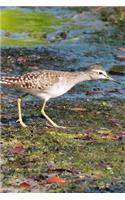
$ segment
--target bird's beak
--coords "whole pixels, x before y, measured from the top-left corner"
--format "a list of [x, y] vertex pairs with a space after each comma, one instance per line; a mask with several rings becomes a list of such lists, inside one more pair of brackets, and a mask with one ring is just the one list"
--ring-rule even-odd
[[117, 84], [121, 84], [121, 83], [112, 78], [113, 77], [107, 76], [107, 79], [117, 83]]

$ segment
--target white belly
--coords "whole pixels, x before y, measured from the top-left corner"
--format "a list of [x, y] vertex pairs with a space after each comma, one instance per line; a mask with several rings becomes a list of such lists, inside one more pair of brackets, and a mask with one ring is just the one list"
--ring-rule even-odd
[[60, 81], [57, 83], [56, 83], [52, 86], [47, 89], [46, 92], [42, 92], [41, 90], [41, 92], [37, 92], [37, 94], [35, 91], [35, 95], [40, 97], [46, 100], [46, 101], [50, 99], [50, 98], [54, 98], [62, 95], [72, 88], [74, 84], [69, 83], [71, 84], [69, 84], [64, 78], [60, 78]]
[[35, 92], [37, 91], [33, 92], [34, 91], [30, 92], [34, 95], [46, 100], [46, 101], [50, 99], [50, 98], [54, 98], [62, 95], [67, 92], [67, 91], [71, 88], [66, 86], [68, 85], [57, 84], [55, 85], [54, 85], [47, 90], [46, 92], [41, 92], [43, 91], [39, 92], [41, 91], [37, 92], [39, 91]]
[[60, 83], [53, 85], [50, 89], [49, 87], [48, 94], [52, 97], [50, 98], [54, 98], [62, 95], [68, 91], [71, 87], [70, 87], [64, 83], [65, 84], [61, 84]]

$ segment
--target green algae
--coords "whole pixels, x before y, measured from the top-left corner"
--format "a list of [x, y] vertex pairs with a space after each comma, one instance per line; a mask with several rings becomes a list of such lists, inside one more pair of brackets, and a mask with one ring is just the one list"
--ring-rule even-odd
[[[79, 127], [72, 126], [74, 123], [78, 125], [80, 120], [80, 112], [69, 112], [69, 114], [64, 114], [68, 108], [70, 109], [75, 105], [67, 103], [65, 106], [65, 112], [59, 110], [59, 104], [62, 108], [62, 103], [58, 103], [58, 107], [56, 112], [52, 105], [49, 113], [53, 118], [53, 119], [59, 123], [59, 116], [63, 116], [63, 123], [67, 124], [67, 121], [71, 126], [64, 130], [60, 130], [52, 128], [47, 128], [45, 125], [45, 120], [37, 118], [34, 123], [28, 123], [29, 127], [25, 129], [24, 128], [8, 127], [2, 129], [1, 141], [2, 147], [2, 187], [11, 189], [9, 191], [27, 192], [31, 192], [35, 191], [40, 192], [85, 192], [92, 187], [105, 188], [110, 187], [114, 183], [124, 182], [125, 172], [124, 170], [125, 166], [125, 138], [116, 138], [118, 131], [124, 132], [124, 117], [123, 113], [124, 103], [111, 104], [110, 102], [99, 102], [101, 103], [91, 102], [78, 105], [86, 108], [90, 107], [88, 111], [84, 112], [84, 124], [81, 123]], [[47, 177], [54, 175], [60, 176], [65, 179], [65, 184], [62, 185], [58, 184], [47, 184]], [[107, 118], [105, 118], [101, 115], [104, 109], [107, 113], [111, 113], [112, 118], [116, 117], [118, 125], [109, 127]], [[23, 144], [26, 150], [22, 153], [12, 153], [10, 149], [17, 144]], [[28, 189], [19, 187], [17, 186], [25, 180], [27, 181], [30, 177], [31, 183], [36, 185]], [[96, 114], [99, 110], [100, 112], [98, 118], [96, 121], [96, 128], [95, 130], [94, 120], [89, 120], [91, 123], [84, 125], [87, 121], [88, 116], [94, 119], [93, 108], [94, 106]], [[103, 123], [103, 127], [99, 126], [101, 121], [105, 122], [105, 130]], [[38, 113], [38, 108], [34, 108], [33, 114]], [[25, 114], [28, 114], [27, 108]], [[86, 127], [89, 133], [86, 133]], [[12, 111], [12, 116], [15, 115]], [[115, 110], [111, 107], [115, 107]], [[71, 114], [73, 118], [70, 118]], [[105, 138], [102, 137], [104, 134]]]
[[48, 42], [47, 41], [43, 39], [40, 40], [36, 38], [32, 38], [20, 39], [16, 39], [6, 38], [2, 38], [1, 41], [1, 45], [5, 47], [6, 45], [9, 46], [7, 45], [16, 46], [14, 45], [19, 46], [23, 47], [21, 46], [26, 47], [28, 45], [29, 46], [35, 44], [36, 45], [40, 44], [44, 44]]
[[[62, 21], [61, 19], [57, 19], [54, 15], [44, 12], [35, 12], [29, 11], [27, 12], [23, 10], [19, 9], [10, 9], [12, 10], [6, 9], [8, 10], [1, 10], [0, 13], [2, 22], [1, 25], [1, 30], [7, 31], [6, 32], [6, 34], [8, 37], [4, 36], [1, 40], [1, 44], [4, 45], [16, 45], [23, 46], [31, 44], [39, 44], [43, 43], [43, 44], [47, 42], [43, 37], [43, 36], [46, 32], [48, 33], [55, 30], [60, 24], [61, 26]], [[29, 38], [10, 38], [9, 36], [13, 33], [27, 33], [29, 36]]]
[[2, 22], [1, 26], [2, 30], [8, 31], [11, 32], [24, 32], [33, 34], [37, 34], [43, 32], [43, 31], [47, 31], [49, 26], [57, 26], [61, 24], [60, 20], [55, 17], [52, 15], [47, 13], [39, 12], [31, 12], [33, 11], [26, 12], [22, 10], [17, 9], [13, 10], [15, 9], [9, 10], [10, 9], [6, 10], [1, 10], [1, 16]]
[[[119, 181], [124, 180], [124, 169], [125, 165], [124, 158], [124, 151], [125, 143], [120, 141], [98, 141], [91, 141], [75, 140], [75, 134], [53, 131], [44, 131], [44, 133], [34, 133], [34, 135], [27, 138], [26, 134], [29, 134], [30, 130], [25, 131], [20, 129], [14, 131], [11, 127], [10, 130], [11, 134], [16, 135], [14, 139], [4, 143], [4, 146], [2, 151], [4, 155], [4, 162], [2, 165], [2, 170], [3, 178], [2, 182], [4, 187], [8, 187], [12, 188], [14, 185], [16, 186], [25, 179], [29, 177], [46, 176], [53, 174], [61, 176], [66, 179], [66, 184], [62, 186], [60, 185], [53, 184], [48, 187], [47, 184], [39, 188], [40, 192], [44, 191], [51, 192], [63, 192], [64, 190], [67, 192], [83, 192], [87, 189], [93, 186], [105, 187], [106, 184], [109, 184], [115, 180]], [[17, 154], [9, 154], [9, 150], [17, 143], [23, 143], [26, 149], [25, 153], [23, 155]], [[88, 179], [84, 180], [84, 176], [88, 176]], [[62, 169], [62, 172], [58, 172], [58, 169]], [[17, 188], [17, 191], [21, 191], [21, 189]], [[25, 135], [26, 137], [24, 141]]]

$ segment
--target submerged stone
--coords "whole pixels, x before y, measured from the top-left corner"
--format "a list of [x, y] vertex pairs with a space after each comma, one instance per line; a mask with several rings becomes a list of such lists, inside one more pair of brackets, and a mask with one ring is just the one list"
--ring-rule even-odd
[[115, 65], [109, 70], [109, 74], [115, 75], [124, 76], [125, 74], [125, 65]]

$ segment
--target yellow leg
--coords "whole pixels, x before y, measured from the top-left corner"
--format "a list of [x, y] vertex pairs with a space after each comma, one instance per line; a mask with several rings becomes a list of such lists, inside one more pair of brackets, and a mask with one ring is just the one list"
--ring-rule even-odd
[[41, 111], [41, 112], [45, 118], [49, 121], [52, 126], [58, 128], [64, 128], [66, 127], [59, 126], [53, 121], [52, 120], [47, 114], [46, 115], [44, 108], [45, 110], [46, 101], [44, 101]]
[[21, 105], [21, 101], [22, 101], [21, 97], [18, 97], [17, 101], [18, 111], [19, 119], [16, 121], [20, 123], [22, 127], [26, 127], [26, 125], [23, 121], [22, 118]]

